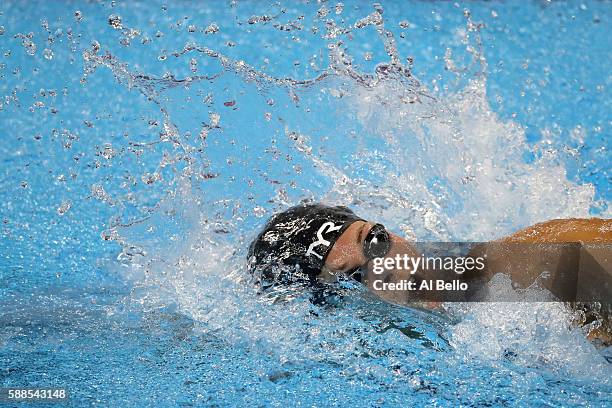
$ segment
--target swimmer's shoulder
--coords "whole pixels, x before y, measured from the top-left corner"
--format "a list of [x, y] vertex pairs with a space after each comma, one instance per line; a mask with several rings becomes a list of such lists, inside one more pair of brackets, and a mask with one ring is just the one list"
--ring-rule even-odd
[[500, 242], [523, 243], [567, 243], [571, 242], [592, 243], [612, 243], [612, 219], [592, 218], [571, 218], [567, 219], [555, 219], [539, 223], [520, 230], [513, 234], [501, 239]]

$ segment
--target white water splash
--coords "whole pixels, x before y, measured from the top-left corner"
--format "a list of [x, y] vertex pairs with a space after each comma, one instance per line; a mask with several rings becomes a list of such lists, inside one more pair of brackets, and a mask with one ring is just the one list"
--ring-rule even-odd
[[[511, 281], [507, 276], [499, 274], [492, 279], [489, 290], [489, 302], [462, 304], [446, 303], [446, 308], [452, 313], [460, 316], [461, 321], [451, 328], [451, 344], [460, 356], [471, 359], [483, 359], [495, 364], [508, 360], [518, 365], [556, 372], [562, 375], [585, 379], [598, 378], [601, 384], [609, 384], [612, 377], [612, 367], [586, 337], [587, 330], [571, 323], [576, 315], [563, 304], [555, 302], [535, 302], [529, 299], [541, 299], [541, 289], [533, 287], [519, 293], [513, 289]], [[492, 302], [502, 292], [504, 298], [516, 300], [511, 302]]]
[[[187, 46], [173, 56], [189, 58], [195, 53], [219, 60], [226, 70], [234, 72], [245, 82], [254, 82], [287, 89], [296, 102], [302, 85], [337, 97], [337, 110], [346, 112], [347, 118], [340, 115], [328, 143], [333, 145], [345, 138], [343, 121], [355, 117], [366, 133], [380, 142], [376, 151], [356, 151], [354, 164], [341, 168], [312, 145], [312, 138], [285, 125], [285, 133], [297, 152], [310, 162], [333, 186], [323, 199], [353, 206], [361, 216], [380, 221], [412, 238], [427, 239], [488, 240], [509, 233], [521, 226], [552, 218], [587, 216], [593, 202], [594, 188], [590, 185], [580, 185], [568, 180], [565, 168], [553, 152], [542, 147], [530, 148], [526, 142], [524, 129], [517, 123], [500, 118], [489, 106], [486, 91], [486, 76], [481, 72], [468, 80], [464, 88], [445, 94], [434, 94], [421, 85], [402, 65], [393, 41], [384, 27], [380, 13], [374, 12], [369, 21], [382, 37], [392, 63], [379, 65], [374, 75], [359, 74], [352, 66], [350, 55], [337, 44], [329, 44], [330, 67], [313, 80], [277, 79], [205, 47]], [[183, 312], [202, 324], [202, 329], [214, 333], [228, 342], [279, 354], [281, 360], [301, 359], [351, 361], [346, 350], [354, 350], [363, 338], [353, 336], [350, 327], [356, 325], [369, 335], [375, 336], [372, 326], [359, 322], [345, 310], [325, 311], [316, 319], [311, 318], [312, 307], [305, 298], [298, 302], [284, 302], [258, 296], [244, 269], [244, 249], [249, 243], [222, 243], [211, 238], [211, 225], [203, 223], [204, 217], [191, 214], [194, 220], [191, 232], [167, 251], [152, 247], [152, 253], [165, 255], [150, 258], [134, 298], [151, 307], [175, 302]], [[458, 358], [467, 357], [501, 362], [510, 353], [515, 362], [528, 366], [535, 362], [543, 367], [583, 375], [592, 367], [602, 376], [608, 369], [581, 332], [567, 328], [573, 316], [559, 305], [530, 303], [514, 308], [508, 304], [469, 304], [460, 323], [449, 329]], [[85, 72], [89, 75], [99, 64], [109, 67], [123, 84], [140, 87], [151, 99], [158, 96], [149, 83], [162, 80], [130, 73], [124, 65], [108, 56], [99, 57], [93, 52], [85, 58], [96, 63]], [[178, 130], [168, 112], [163, 110], [165, 135], [185, 149]], [[374, 168], [382, 181], [376, 182], [353, 175], [365, 165]], [[211, 127], [220, 126], [220, 115], [209, 112]], [[280, 193], [271, 203], [290, 205]], [[347, 349], [329, 345], [330, 341], [341, 343], [345, 337]], [[348, 33], [330, 25], [334, 32], [333, 38]], [[533, 161], [527, 162], [523, 156], [540, 152]], [[172, 197], [181, 203], [194, 199], [178, 196]], [[261, 215], [263, 207], [255, 205], [253, 214]], [[480, 54], [476, 59], [486, 68], [486, 62]], [[301, 294], [281, 293], [285, 297], [297, 297]], [[176, 79], [169, 75], [164, 81], [170, 83]], [[452, 61], [450, 53], [445, 61], [448, 66]], [[381, 313], [392, 313], [391, 306]], [[315, 340], [304, 343], [304, 336]], [[333, 350], [320, 349], [325, 344]], [[479, 47], [468, 46], [474, 52]]]

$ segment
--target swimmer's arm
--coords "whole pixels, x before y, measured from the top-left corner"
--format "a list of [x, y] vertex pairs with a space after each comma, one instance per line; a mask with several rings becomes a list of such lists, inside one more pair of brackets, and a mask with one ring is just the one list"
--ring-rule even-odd
[[469, 255], [473, 258], [487, 256], [487, 269], [477, 275], [466, 274], [466, 279], [479, 278], [484, 278], [488, 280], [496, 273], [502, 271], [510, 277], [515, 285], [522, 287], [528, 287], [541, 277], [543, 270], [549, 271], [550, 275], [549, 285], [544, 282], [540, 282], [555, 294], [556, 289], [552, 286], [556, 279], [556, 275], [569, 277], [572, 270], [580, 267], [580, 244], [593, 244], [612, 243], [612, 220], [593, 218], [589, 219], [557, 219], [544, 222], [525, 228], [499, 240], [481, 244], [473, 248]]

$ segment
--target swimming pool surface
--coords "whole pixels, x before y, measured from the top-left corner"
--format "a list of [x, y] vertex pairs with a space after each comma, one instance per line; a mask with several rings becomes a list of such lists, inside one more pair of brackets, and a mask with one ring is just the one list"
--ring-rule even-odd
[[449, 314], [436, 315], [386, 304], [348, 283], [334, 305], [314, 306], [305, 294], [288, 291], [260, 296], [243, 266], [247, 245], [270, 215], [305, 198], [349, 205], [362, 216], [381, 221], [395, 232], [421, 240], [489, 240], [547, 218], [580, 216], [610, 217], [611, 5], [608, 1], [455, 2], [397, 1], [266, 2], [233, 0], [225, 2], [42, 2], [4, 1], [0, 11], [0, 387], [61, 387], [69, 390], [68, 406], [410, 406], [473, 407], [612, 406], [612, 350], [597, 348], [569, 323], [576, 316], [556, 303], [448, 304]]

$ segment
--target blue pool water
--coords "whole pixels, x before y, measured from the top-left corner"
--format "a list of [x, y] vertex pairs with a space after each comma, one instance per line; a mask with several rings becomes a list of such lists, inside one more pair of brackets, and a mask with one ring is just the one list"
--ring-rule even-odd
[[231, 2], [3, 2], [0, 6], [0, 229], [0, 387], [55, 386], [70, 390], [69, 406], [612, 406], [612, 351], [594, 347], [570, 322], [576, 317], [560, 305], [549, 303], [448, 305], [449, 314], [435, 315], [383, 303], [356, 287], [345, 287], [347, 295], [328, 307], [313, 306], [303, 293], [278, 293], [259, 297], [244, 269], [245, 247], [270, 214], [306, 198], [349, 205], [365, 217], [379, 220], [399, 234], [422, 240], [488, 240], [550, 217], [611, 216], [610, 150], [610, 3], [606, 1], [560, 2], [313, 2]]

